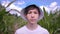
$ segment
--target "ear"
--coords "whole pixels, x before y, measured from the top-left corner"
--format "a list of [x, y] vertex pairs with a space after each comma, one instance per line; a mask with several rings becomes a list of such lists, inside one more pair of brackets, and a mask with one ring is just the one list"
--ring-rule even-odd
[[25, 16], [26, 19], [27, 17], [27, 15], [23, 15]]
[[40, 16], [40, 14], [38, 17], [39, 20]]

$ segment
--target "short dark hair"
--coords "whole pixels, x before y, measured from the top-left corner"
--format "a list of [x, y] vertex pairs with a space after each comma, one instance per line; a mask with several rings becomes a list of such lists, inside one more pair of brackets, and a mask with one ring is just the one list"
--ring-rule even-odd
[[36, 8], [38, 10], [39, 16], [40, 14], [40, 8], [34, 4], [30, 5], [25, 8], [24, 14], [27, 15], [29, 10], [32, 10]]

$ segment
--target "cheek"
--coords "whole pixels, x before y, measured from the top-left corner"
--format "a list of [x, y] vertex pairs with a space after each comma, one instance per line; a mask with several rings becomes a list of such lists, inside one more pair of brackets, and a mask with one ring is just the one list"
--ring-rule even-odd
[[36, 16], [35, 14], [35, 18], [38, 19], [39, 17], [38, 13]]
[[29, 14], [25, 17], [28, 19], [32, 18], [31, 17]]

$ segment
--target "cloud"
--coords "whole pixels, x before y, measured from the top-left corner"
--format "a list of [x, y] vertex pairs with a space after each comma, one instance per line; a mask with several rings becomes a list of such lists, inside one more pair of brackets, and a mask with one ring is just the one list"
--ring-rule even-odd
[[[16, 9], [20, 11], [22, 8], [19, 7], [15, 5], [14, 4], [13, 2], [8, 8], [5, 9]], [[2, 6], [6, 7], [10, 2], [8, 1], [3, 1], [2, 4]]]
[[[21, 11], [22, 8], [19, 7], [15, 5], [14, 4], [13, 2], [9, 7], [6, 8], [6, 11], [9, 11], [11, 9], [17, 9], [15, 10]], [[11, 1], [2, 1], [2, 6], [6, 7], [10, 2]], [[10, 11], [11, 14], [18, 14], [19, 17], [20, 14], [18, 12], [14, 11]]]
[[8, 1], [2, 1], [2, 6], [6, 7], [10, 2]]
[[55, 11], [58, 7], [58, 11], [60, 8], [60, 6], [58, 6], [57, 2], [52, 2], [50, 5], [46, 6], [40, 6], [40, 7], [43, 11], [43, 7], [44, 7], [46, 11], [50, 14], [50, 11], [52, 11], [52, 13], [55, 13]]
[[56, 10], [58, 6], [57, 3], [58, 2], [53, 2], [49, 5], [50, 9], [51, 10], [53, 11]]
[[[47, 6], [40, 6], [40, 7], [43, 11], [43, 7], [44, 7], [47, 12], [50, 13], [50, 10], [54, 11], [55, 10], [58, 8], [57, 2], [52, 2], [51, 4]], [[21, 5], [25, 3], [24, 1], [19, 2], [19, 1], [16, 3], [11, 4], [8, 8], [5, 9], [8, 11], [11, 9], [18, 9], [16, 10], [21, 11], [22, 8], [19, 7], [14, 4], [16, 4]], [[6, 6], [5, 7], [11, 2], [9, 1], [3, 1], [2, 4], [2, 6]], [[18, 13], [16, 11], [12, 11], [9, 13], [13, 14]], [[59, 7], [60, 7], [60, 6], [59, 5]]]
[[47, 12], [49, 10], [49, 8], [45, 6], [40, 6], [40, 7], [43, 11], [43, 7], [44, 7]]
[[57, 9], [59, 12], [60, 6], [59, 7], [57, 2], [52, 2], [49, 6], [49, 7], [52, 12], [53, 13], [57, 12], [55, 10]]
[[50, 7], [56, 7], [57, 6], [57, 2], [52, 2], [50, 5]]
[[8, 8], [12, 9], [16, 9], [20, 11], [22, 8], [19, 7], [14, 5], [15, 4], [11, 4]]
[[20, 1], [19, 3], [19, 0], [16, 4], [21, 5], [26, 3], [24, 1]]
[[42, 10], [43, 12], [43, 7], [44, 7], [47, 13], [50, 13], [50, 11], [48, 7], [47, 6], [40, 6], [40, 7]]

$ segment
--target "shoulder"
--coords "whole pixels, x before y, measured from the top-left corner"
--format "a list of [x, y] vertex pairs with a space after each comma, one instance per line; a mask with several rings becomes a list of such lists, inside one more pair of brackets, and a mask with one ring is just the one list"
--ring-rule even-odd
[[47, 29], [40, 26], [39, 25], [41, 32], [43, 32], [45, 34], [49, 34], [48, 30]]
[[21, 31], [26, 28], [25, 27], [25, 26], [22, 27], [16, 30], [17, 31]]
[[22, 31], [23, 33], [23, 31], [25, 28], [25, 26], [22, 27], [16, 30], [15, 34], [18, 33], [20, 34]]

